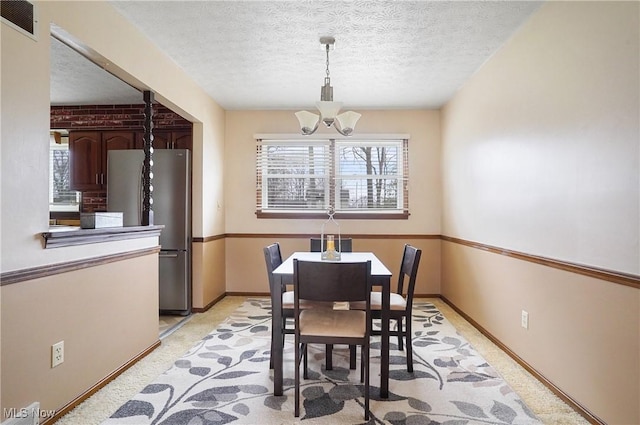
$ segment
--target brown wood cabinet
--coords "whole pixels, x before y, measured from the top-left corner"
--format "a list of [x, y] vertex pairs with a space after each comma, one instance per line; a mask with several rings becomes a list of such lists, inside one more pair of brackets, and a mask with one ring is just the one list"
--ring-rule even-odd
[[[153, 146], [154, 149], [192, 149], [192, 132], [189, 130], [178, 130], [174, 131], [162, 130], [154, 130], [153, 135], [154, 135]], [[143, 133], [141, 132], [137, 134], [136, 145], [136, 149], [143, 149]]]
[[72, 190], [84, 191], [93, 190], [106, 190], [107, 178], [107, 152], [112, 149], [135, 149], [136, 132], [132, 131], [71, 131], [69, 135], [70, 165], [70, 186]]

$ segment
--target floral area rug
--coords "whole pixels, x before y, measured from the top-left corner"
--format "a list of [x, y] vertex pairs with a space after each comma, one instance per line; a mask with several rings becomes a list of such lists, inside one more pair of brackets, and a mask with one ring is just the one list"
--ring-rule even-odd
[[[133, 398], [120, 407], [103, 425], [129, 424], [206, 425], [231, 423], [246, 424], [284, 424], [300, 422], [307, 424], [364, 424], [364, 401], [359, 369], [349, 370], [348, 347], [334, 346], [332, 371], [325, 370], [324, 346], [309, 346], [309, 378], [301, 382], [301, 418], [294, 418], [294, 347], [292, 335], [287, 336], [284, 354], [284, 396], [273, 396], [273, 373], [269, 367], [271, 313], [269, 299], [249, 299], [224, 322], [175, 362], [173, 366]], [[451, 425], [474, 424], [537, 424], [541, 423], [518, 396], [499, 375], [469, 344], [431, 303], [415, 303], [413, 318], [414, 373], [407, 373], [405, 352], [397, 350], [397, 338], [391, 337], [389, 399], [379, 398], [380, 337], [373, 337], [371, 347], [371, 416], [369, 424], [441, 424]]]

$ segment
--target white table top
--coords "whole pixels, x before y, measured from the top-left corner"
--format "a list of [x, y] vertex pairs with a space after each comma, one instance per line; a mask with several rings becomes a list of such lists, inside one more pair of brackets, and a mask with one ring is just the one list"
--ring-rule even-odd
[[[340, 262], [365, 262], [369, 260], [371, 261], [371, 272], [372, 276], [391, 276], [392, 274], [382, 262], [371, 252], [352, 252], [350, 253], [341, 253], [341, 258]], [[321, 261], [321, 252], [295, 252], [290, 256], [279, 266], [273, 271], [273, 274], [282, 275], [293, 275], [293, 260], [296, 259], [306, 261]]]

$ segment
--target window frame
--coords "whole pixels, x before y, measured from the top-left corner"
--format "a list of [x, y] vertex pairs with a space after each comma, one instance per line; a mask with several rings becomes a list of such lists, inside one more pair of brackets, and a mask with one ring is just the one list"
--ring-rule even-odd
[[[409, 219], [409, 196], [408, 192], [409, 180], [408, 157], [408, 145], [409, 135], [404, 134], [398, 135], [360, 135], [356, 137], [330, 137], [319, 135], [315, 137], [296, 135], [253, 135], [257, 142], [256, 149], [256, 218], [293, 219], [304, 219], [327, 218], [327, 212], [331, 205], [336, 206], [335, 194], [338, 181], [345, 174], [339, 174], [339, 147], [353, 145], [358, 145], [375, 147], [385, 144], [396, 144], [400, 150], [397, 160], [397, 173], [393, 175], [397, 182], [398, 208], [360, 209], [351, 210], [336, 208], [334, 217], [342, 219]], [[262, 157], [262, 147], [266, 145], [289, 145], [315, 145], [324, 143], [330, 147], [330, 162], [328, 169], [330, 174], [326, 179], [328, 187], [329, 199], [325, 205], [326, 210], [314, 209], [299, 209], [291, 210], [264, 208], [266, 179], [264, 178], [266, 165]], [[358, 178], [367, 178], [364, 174]]]
[[[67, 204], [54, 202], [53, 197], [53, 187], [54, 183], [53, 168], [53, 162], [52, 153], [54, 150], [69, 151], [68, 134], [65, 130], [52, 130], [51, 133], [49, 148], [49, 179], [48, 186], [49, 208], [50, 213], [79, 213], [80, 209], [80, 195], [78, 191], [68, 190], [71, 192], [76, 192], [76, 204]], [[58, 142], [53, 135], [54, 133], [58, 133], [60, 139]], [[70, 167], [67, 171], [70, 172]]]

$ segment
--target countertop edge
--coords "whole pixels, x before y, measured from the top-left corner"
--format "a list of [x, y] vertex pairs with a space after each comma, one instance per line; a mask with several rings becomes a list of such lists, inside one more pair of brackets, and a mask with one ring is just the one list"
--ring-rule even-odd
[[51, 248], [107, 242], [121, 240], [159, 236], [165, 225], [152, 225], [150, 226], [137, 226], [111, 227], [92, 229], [84, 229], [77, 227], [69, 227], [59, 228], [41, 233], [44, 243], [44, 249]]

